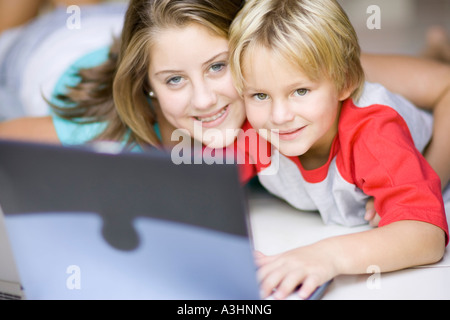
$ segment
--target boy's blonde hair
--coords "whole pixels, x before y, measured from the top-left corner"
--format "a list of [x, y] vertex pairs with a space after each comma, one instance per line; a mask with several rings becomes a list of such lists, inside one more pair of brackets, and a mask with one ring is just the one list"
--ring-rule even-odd
[[244, 86], [243, 67], [244, 56], [251, 57], [252, 50], [262, 46], [271, 50], [281, 58], [297, 66], [312, 80], [318, 80], [325, 76], [336, 84], [338, 92], [350, 89], [352, 98], [358, 98], [364, 85], [364, 73], [360, 61], [360, 48], [356, 33], [347, 16], [338, 3], [333, 0], [249, 0], [233, 23], [230, 32], [230, 42], [231, 68], [237, 89], [242, 93]]

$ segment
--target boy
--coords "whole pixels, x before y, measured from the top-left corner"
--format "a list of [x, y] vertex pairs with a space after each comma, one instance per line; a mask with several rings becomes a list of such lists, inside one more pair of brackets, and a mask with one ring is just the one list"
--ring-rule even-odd
[[[262, 290], [267, 296], [276, 288], [275, 298], [284, 298], [300, 284], [299, 296], [307, 298], [316, 287], [339, 274], [364, 274], [369, 266], [376, 265], [384, 272], [436, 262], [442, 258], [448, 238], [448, 228], [443, 205], [440, 180], [416, 148], [405, 120], [394, 109], [404, 103], [400, 98], [388, 97], [383, 89], [376, 85], [364, 84], [364, 76], [360, 62], [360, 50], [355, 32], [342, 8], [333, 0], [249, 0], [232, 26], [230, 42], [231, 64], [237, 87], [244, 97], [248, 119], [253, 128], [275, 146], [270, 167], [257, 169], [261, 183], [271, 192], [285, 199], [299, 209], [318, 210], [325, 222], [352, 225], [364, 223], [364, 206], [368, 196], [375, 197], [375, 207], [381, 218], [378, 228], [360, 233], [326, 239], [314, 244], [270, 257], [261, 255], [258, 259]], [[417, 147], [425, 148], [424, 134], [414, 134]], [[271, 175], [262, 174], [272, 166], [278, 167], [278, 173]], [[423, 128], [416, 123], [411, 118], [408, 123], [417, 131]], [[386, 102], [394, 104], [387, 107]]]

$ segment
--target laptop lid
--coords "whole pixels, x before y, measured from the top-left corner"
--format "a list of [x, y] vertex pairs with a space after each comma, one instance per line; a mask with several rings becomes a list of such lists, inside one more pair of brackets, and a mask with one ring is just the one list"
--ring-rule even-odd
[[0, 141], [0, 204], [4, 212], [7, 231], [25, 295], [28, 299], [259, 299], [259, 293], [248, 228], [247, 206], [243, 189], [240, 185], [236, 165], [175, 165], [167, 154], [153, 150], [142, 153], [104, 153], [89, 149]]
[[7, 234], [3, 215], [0, 208], [0, 277], [0, 300], [18, 300], [23, 298], [23, 292], [22, 292], [19, 278], [11, 249], [10, 243]]

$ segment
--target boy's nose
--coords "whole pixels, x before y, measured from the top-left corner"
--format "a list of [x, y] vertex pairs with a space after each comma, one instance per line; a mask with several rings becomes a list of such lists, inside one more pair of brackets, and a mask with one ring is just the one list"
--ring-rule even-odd
[[272, 119], [271, 119], [274, 124], [280, 125], [291, 121], [295, 119], [295, 114], [291, 111], [287, 103], [282, 101], [274, 101], [272, 107], [272, 116], [271, 114]]

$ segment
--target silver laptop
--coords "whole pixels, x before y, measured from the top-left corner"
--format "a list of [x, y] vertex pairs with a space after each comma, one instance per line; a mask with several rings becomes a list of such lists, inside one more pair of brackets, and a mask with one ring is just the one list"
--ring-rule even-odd
[[0, 278], [0, 300], [17, 300], [23, 298], [23, 291], [22, 291], [19, 277], [11, 249], [9, 240], [7, 234], [3, 216], [1, 213], [1, 207], [0, 209]]
[[[0, 141], [0, 257], [0, 299], [21, 299], [44, 300], [78, 299], [231, 300], [254, 300], [260, 298], [253, 255], [245, 190], [239, 182], [237, 166], [230, 164], [215, 164], [175, 165], [167, 154], [153, 150], [140, 153], [117, 152], [117, 146], [99, 144], [91, 148], [74, 148], [6, 141]], [[331, 280], [317, 289], [308, 299], [321, 299]]]
[[1, 260], [0, 290], [5, 298], [62, 299], [260, 299], [249, 231], [245, 192], [239, 182], [237, 170], [234, 165], [175, 165], [167, 154], [153, 150], [141, 153], [119, 153], [99, 152], [93, 149], [71, 148], [16, 142], [0, 141], [0, 203], [4, 216], [4, 226], [0, 226], [1, 254], [10, 258]]

